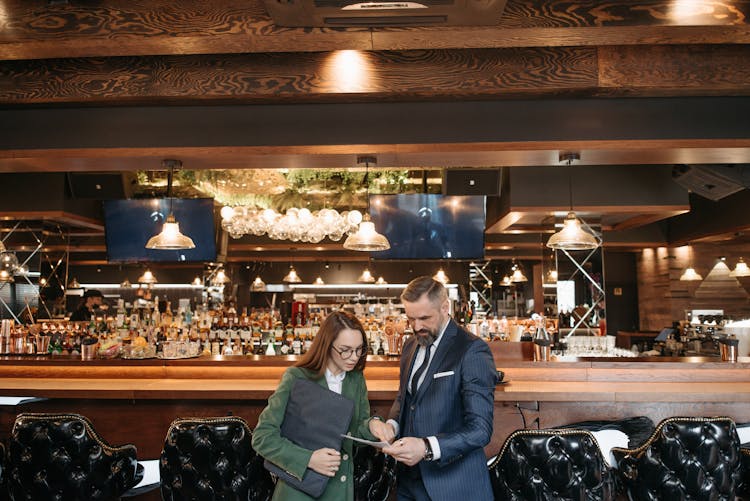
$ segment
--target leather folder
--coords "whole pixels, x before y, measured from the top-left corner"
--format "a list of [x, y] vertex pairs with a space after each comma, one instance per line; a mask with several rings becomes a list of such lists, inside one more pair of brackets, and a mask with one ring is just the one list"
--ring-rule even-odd
[[[340, 450], [342, 441], [342, 434], [347, 433], [353, 414], [354, 402], [349, 399], [330, 390], [311, 380], [300, 378], [295, 381], [291, 390], [281, 428], [281, 435], [299, 446], [313, 451], [324, 447]], [[321, 496], [330, 477], [317, 473], [308, 467], [302, 479], [297, 478], [275, 464], [265, 460], [264, 465], [269, 471], [294, 488], [316, 498]]]

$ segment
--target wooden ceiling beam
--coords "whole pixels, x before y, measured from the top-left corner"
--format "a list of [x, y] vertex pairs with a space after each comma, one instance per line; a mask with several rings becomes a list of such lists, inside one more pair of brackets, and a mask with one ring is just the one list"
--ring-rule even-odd
[[[103, 104], [218, 104], [303, 103], [397, 101], [420, 99], [504, 99], [549, 96], [603, 97], [626, 96], [634, 97], [711, 95], [736, 96], [750, 95], [750, 45], [639, 45], [608, 47], [569, 47], [401, 51], [397, 52], [363, 52], [343, 57], [338, 53], [308, 53], [80, 58], [0, 62], [0, 105]], [[358, 78], [346, 77], [358, 69]]]
[[614, 45], [644, 43], [672, 44], [679, 43], [750, 43], [747, 20], [750, 16], [750, 2], [713, 3], [710, 9], [681, 17], [670, 0], [654, 0], [634, 3], [624, 0], [606, 3], [533, 0], [509, 0], [498, 26], [489, 27], [331, 28], [287, 28], [275, 25], [266, 12], [262, 0], [219, 0], [208, 3], [200, 0], [133, 2], [106, 0], [88, 4], [34, 0], [8, 0], [3, 5], [3, 36], [0, 42], [0, 58], [5, 59], [38, 59], [163, 54], [233, 54], [257, 52], [313, 52], [339, 50], [399, 50], [412, 49]]

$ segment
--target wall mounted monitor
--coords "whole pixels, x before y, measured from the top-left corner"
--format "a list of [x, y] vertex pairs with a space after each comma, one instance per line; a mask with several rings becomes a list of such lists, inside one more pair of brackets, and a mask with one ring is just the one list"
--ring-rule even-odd
[[[105, 229], [108, 262], [200, 262], [216, 260], [216, 241], [214, 203], [212, 198], [199, 198], [193, 199], [142, 199], [108, 200], [104, 201]], [[162, 231], [163, 224], [169, 213], [170, 203], [173, 212], [183, 234], [190, 237], [195, 244], [195, 248], [186, 250], [151, 250], [145, 248], [146, 242], [153, 236]]]
[[482, 259], [484, 254], [485, 208], [486, 196], [449, 196], [434, 194], [401, 194], [397, 195], [370, 195], [370, 213], [376, 229], [387, 237], [391, 245], [390, 250], [372, 253], [372, 257], [379, 259]]

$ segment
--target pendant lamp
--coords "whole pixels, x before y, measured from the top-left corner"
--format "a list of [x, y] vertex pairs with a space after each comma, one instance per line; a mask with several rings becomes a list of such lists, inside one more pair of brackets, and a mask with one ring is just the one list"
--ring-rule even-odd
[[376, 280], [375, 284], [378, 285], [387, 285], [388, 283], [389, 282], [385, 281], [383, 277], [381, 276]]
[[688, 248], [689, 259], [689, 263], [690, 263], [683, 273], [680, 277], [679, 281], [699, 281], [703, 280], [703, 276], [696, 272], [692, 265], [692, 248], [690, 245]]
[[220, 268], [216, 273], [213, 279], [213, 283], [215, 284], [222, 285], [229, 283], [230, 281], [229, 277], [226, 274], [223, 268]]
[[437, 281], [445, 285], [445, 284], [449, 283], [449, 277], [447, 276], [442, 268], [440, 268], [432, 278]]
[[512, 273], [509, 280], [513, 283], [518, 283], [527, 282], [528, 278], [524, 274], [522, 270], [520, 265], [514, 262], [512, 266]]
[[132, 287], [130, 286], [132, 285], [128, 278], [124, 278], [126, 279], [124, 281], [120, 283], [120, 287], [128, 289]]
[[318, 276], [313, 283], [313, 285], [325, 285], [325, 283], [321, 277], [319, 276]]
[[360, 283], [374, 283], [375, 279], [371, 273], [368, 268], [365, 268], [362, 273], [358, 278], [357, 281]]
[[143, 274], [142, 276], [138, 278], [138, 282], [142, 284], [146, 284], [151, 285], [156, 284], [158, 281], [151, 271], [148, 268]]
[[292, 283], [301, 283], [302, 281], [301, 279], [294, 268], [294, 266], [290, 264], [290, 269], [288, 273], [282, 280], [283, 282]]
[[150, 238], [146, 244], [146, 249], [159, 250], [178, 250], [191, 249], [195, 248], [195, 244], [191, 238], [181, 233], [179, 228], [179, 224], [176, 220], [172, 211], [172, 204], [173, 200], [172, 193], [172, 186], [173, 174], [175, 166], [179, 168], [182, 163], [178, 160], [164, 160], [163, 165], [168, 168], [168, 179], [167, 196], [169, 200], [169, 213], [160, 233]]
[[199, 287], [203, 286], [203, 282], [201, 278], [198, 276], [196, 276], [193, 281], [192, 284], [194, 286]]
[[386, 237], [376, 231], [374, 224], [370, 219], [369, 184], [368, 180], [369, 172], [369, 162], [376, 163], [376, 158], [368, 156], [357, 157], [357, 164], [365, 163], [366, 169], [364, 180], [366, 190], [367, 206], [367, 210], [360, 223], [356, 232], [348, 236], [343, 245], [345, 249], [368, 252], [373, 251], [382, 251], [390, 249], [390, 244]]
[[[598, 248], [601, 243], [599, 239], [583, 228], [581, 221], [576, 215], [573, 209], [572, 184], [572, 174], [569, 173], [568, 177], [569, 185], [569, 203], [570, 209], [563, 223], [563, 228], [551, 236], [547, 242], [546, 246], [556, 250], [576, 251], [591, 250]], [[564, 153], [560, 155], [560, 162], [566, 162], [569, 167], [576, 160], [580, 160], [580, 155], [576, 153]]]
[[729, 274], [729, 276], [736, 277], [746, 277], [750, 276], [750, 267], [745, 263], [743, 258], [740, 257], [734, 269]]
[[262, 280], [260, 276], [258, 275], [251, 284], [250, 290], [254, 292], [258, 292], [263, 291], [266, 289], [266, 283]]

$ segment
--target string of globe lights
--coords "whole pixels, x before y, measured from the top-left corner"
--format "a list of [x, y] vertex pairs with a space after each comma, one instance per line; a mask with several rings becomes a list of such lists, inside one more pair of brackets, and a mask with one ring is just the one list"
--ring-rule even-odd
[[266, 235], [270, 238], [276, 240], [290, 240], [296, 242], [318, 243], [327, 237], [333, 241], [338, 241], [346, 235], [356, 231], [363, 218], [362, 213], [357, 210], [344, 211], [340, 213], [334, 209], [328, 208], [312, 211], [306, 208], [290, 208], [283, 214], [269, 208], [263, 209], [244, 206], [226, 206], [221, 209], [222, 228], [226, 230], [232, 238], [238, 239], [247, 234], [258, 236]]

